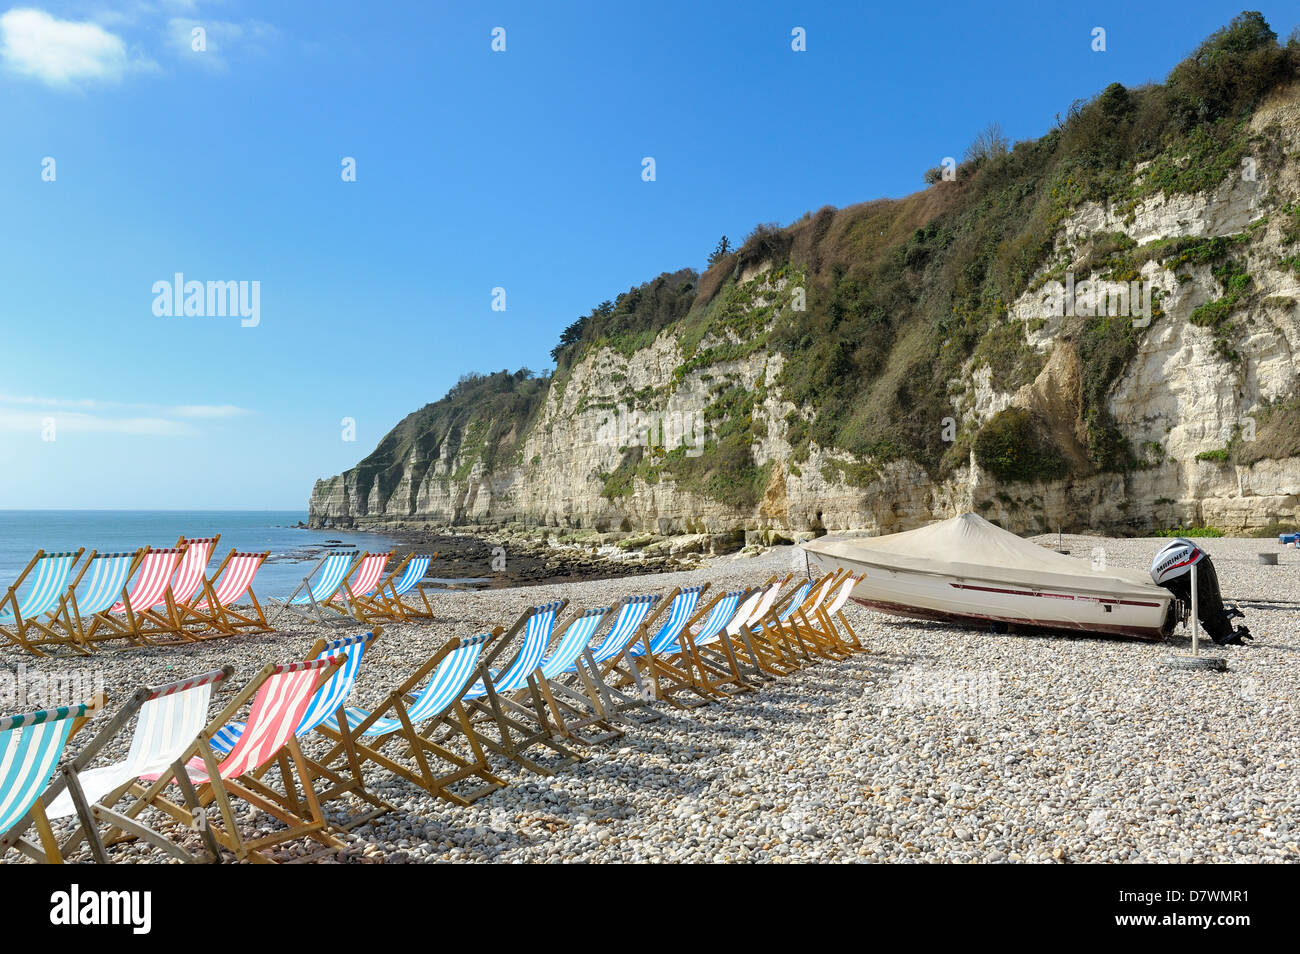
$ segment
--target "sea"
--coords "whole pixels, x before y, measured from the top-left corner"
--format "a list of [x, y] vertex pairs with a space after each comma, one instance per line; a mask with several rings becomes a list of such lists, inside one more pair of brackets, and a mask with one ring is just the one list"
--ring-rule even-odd
[[0, 511], [0, 593], [7, 590], [38, 550], [49, 552], [74, 551], [82, 547], [103, 552], [131, 551], [146, 545], [158, 548], [175, 546], [179, 536], [202, 537], [221, 535], [208, 568], [211, 574], [231, 548], [254, 552], [271, 551], [253, 585], [257, 596], [287, 597], [322, 555], [340, 543], [360, 551], [380, 552], [401, 547], [393, 538], [378, 534], [312, 530], [296, 526], [308, 518], [304, 511]]

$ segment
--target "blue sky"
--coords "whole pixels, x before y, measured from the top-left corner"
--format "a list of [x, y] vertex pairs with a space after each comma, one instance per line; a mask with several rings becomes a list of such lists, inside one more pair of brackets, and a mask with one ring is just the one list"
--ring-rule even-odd
[[[0, 3], [0, 508], [304, 508], [313, 480], [352, 466], [406, 413], [439, 397], [463, 372], [545, 367], [559, 331], [598, 302], [668, 269], [701, 265], [722, 232], [739, 240], [758, 222], [788, 223], [811, 209], [915, 192], [925, 169], [962, 150], [992, 120], [1014, 140], [1042, 135], [1075, 98], [1091, 96], [1110, 82], [1158, 81], [1205, 36], [1240, 11], [1236, 5], [1186, 2], [1041, 4], [727, 3], [579, 4], [223, 2], [212, 0]], [[260, 307], [255, 328], [230, 317], [155, 316], [153, 286], [180, 271], [187, 280], [259, 282]], [[1283, 38], [1300, 18], [1292, 4], [1264, 4], [1262, 10]], [[791, 50], [792, 28], [806, 29], [806, 53]], [[1090, 49], [1095, 26], [1106, 29], [1106, 52]], [[343, 157], [356, 159], [356, 182], [342, 181]], [[655, 158], [656, 181], [642, 181], [642, 158]], [[506, 289], [506, 311], [491, 310], [493, 288]], [[493, 28], [505, 28], [505, 52], [491, 50]], [[355, 442], [343, 441], [343, 418], [355, 420]]]

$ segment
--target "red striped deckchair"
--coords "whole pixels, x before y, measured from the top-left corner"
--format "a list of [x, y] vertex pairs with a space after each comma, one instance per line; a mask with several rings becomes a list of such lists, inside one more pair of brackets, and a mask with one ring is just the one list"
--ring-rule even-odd
[[367, 602], [377, 591], [386, 566], [392, 555], [392, 550], [384, 553], [367, 554], [358, 562], [351, 579], [345, 579], [344, 583], [325, 606], [345, 616], [353, 617], [364, 621]]
[[[198, 738], [164, 772], [146, 773], [127, 792], [135, 799], [129, 807], [107, 819], [115, 826], [105, 838], [109, 843], [123, 833], [149, 839], [155, 832], [135, 820], [147, 807], [159, 810], [187, 828], [203, 832], [208, 849], [208, 860], [220, 861], [214, 854], [213, 843], [233, 853], [238, 860], [268, 862], [263, 849], [307, 836], [335, 849], [343, 844], [329, 832], [312, 781], [313, 777], [294, 734], [314, 695], [348, 659], [345, 653], [314, 660], [269, 665], [263, 668], [199, 734]], [[278, 758], [283, 752], [290, 758], [282, 763], [297, 777], [282, 780], [285, 785], [297, 785], [304, 804], [297, 813], [245, 786], [242, 779]], [[239, 832], [231, 802], [233, 795], [278, 820], [285, 827], [254, 839], [244, 839]], [[251, 708], [237, 742], [222, 760], [209, 741], [251, 702]], [[173, 782], [184, 792], [192, 784], [197, 792], [197, 807], [187, 798], [180, 804], [165, 795]], [[187, 860], [203, 860], [191, 854]]]
[[201, 591], [187, 604], [177, 606], [182, 622], [202, 638], [234, 634], [241, 630], [270, 631], [261, 606], [252, 589], [252, 583], [257, 573], [269, 555], [269, 551], [258, 553], [246, 553], [232, 549], [210, 577], [204, 580]]
[[183, 550], [183, 555], [165, 592], [163, 602], [151, 607], [135, 607], [141, 624], [141, 632], [149, 637], [161, 635], [171, 638], [164, 640], [152, 639], [156, 642], [194, 642], [196, 637], [186, 632], [181, 608], [196, 598], [204, 583], [206, 570], [212, 554], [220, 538], [219, 534], [212, 537], [178, 539], [177, 548]]
[[92, 648], [103, 642], [119, 639], [124, 639], [135, 645], [148, 645], [150, 641], [142, 629], [142, 612], [165, 603], [165, 593], [175, 570], [185, 552], [184, 548], [170, 548], [155, 550], [147, 548], [136, 569], [134, 583], [128, 591], [124, 589], [120, 600], [107, 609], [96, 614], [84, 634], [84, 642]]

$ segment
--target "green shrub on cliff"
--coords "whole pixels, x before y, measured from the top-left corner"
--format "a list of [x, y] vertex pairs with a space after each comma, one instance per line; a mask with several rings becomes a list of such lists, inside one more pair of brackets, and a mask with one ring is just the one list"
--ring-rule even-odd
[[1067, 469], [1065, 462], [1051, 440], [1042, 421], [1032, 412], [1023, 408], [1013, 407], [1005, 409], [992, 417], [978, 432], [974, 441], [974, 451], [977, 464], [1000, 480], [1007, 482], [1022, 482], [1057, 479], [1066, 475]]

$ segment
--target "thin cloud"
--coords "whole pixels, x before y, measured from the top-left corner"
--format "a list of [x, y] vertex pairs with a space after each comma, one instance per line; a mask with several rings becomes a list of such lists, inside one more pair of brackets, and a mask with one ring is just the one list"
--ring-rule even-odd
[[33, 395], [18, 395], [0, 394], [0, 405], [43, 408], [50, 410], [64, 410], [89, 413], [95, 412], [136, 411], [164, 417], [176, 417], [188, 419], [224, 419], [248, 415], [255, 412], [249, 409], [229, 404], [212, 404], [168, 405], [153, 403], [106, 401], [84, 398], [72, 399]]
[[56, 88], [74, 88], [83, 83], [117, 83], [131, 70], [152, 67], [150, 62], [130, 55], [124, 39], [94, 22], [62, 20], [36, 8], [13, 8], [0, 16], [0, 61], [12, 73], [38, 80]]
[[183, 422], [155, 417], [130, 417], [114, 418], [74, 411], [63, 411], [47, 413], [16, 411], [0, 407], [0, 432], [40, 434], [53, 422], [56, 438], [58, 433], [109, 433], [161, 437], [189, 436], [196, 433], [191, 426]]
[[[267, 45], [277, 37], [279, 32], [273, 25], [257, 20], [249, 20], [242, 23], [189, 17], [173, 17], [168, 22], [166, 32], [167, 45], [175, 55], [197, 65], [218, 69], [225, 68], [226, 55], [237, 49], [245, 52], [264, 53]], [[202, 30], [203, 50], [195, 50], [198, 30]]]

